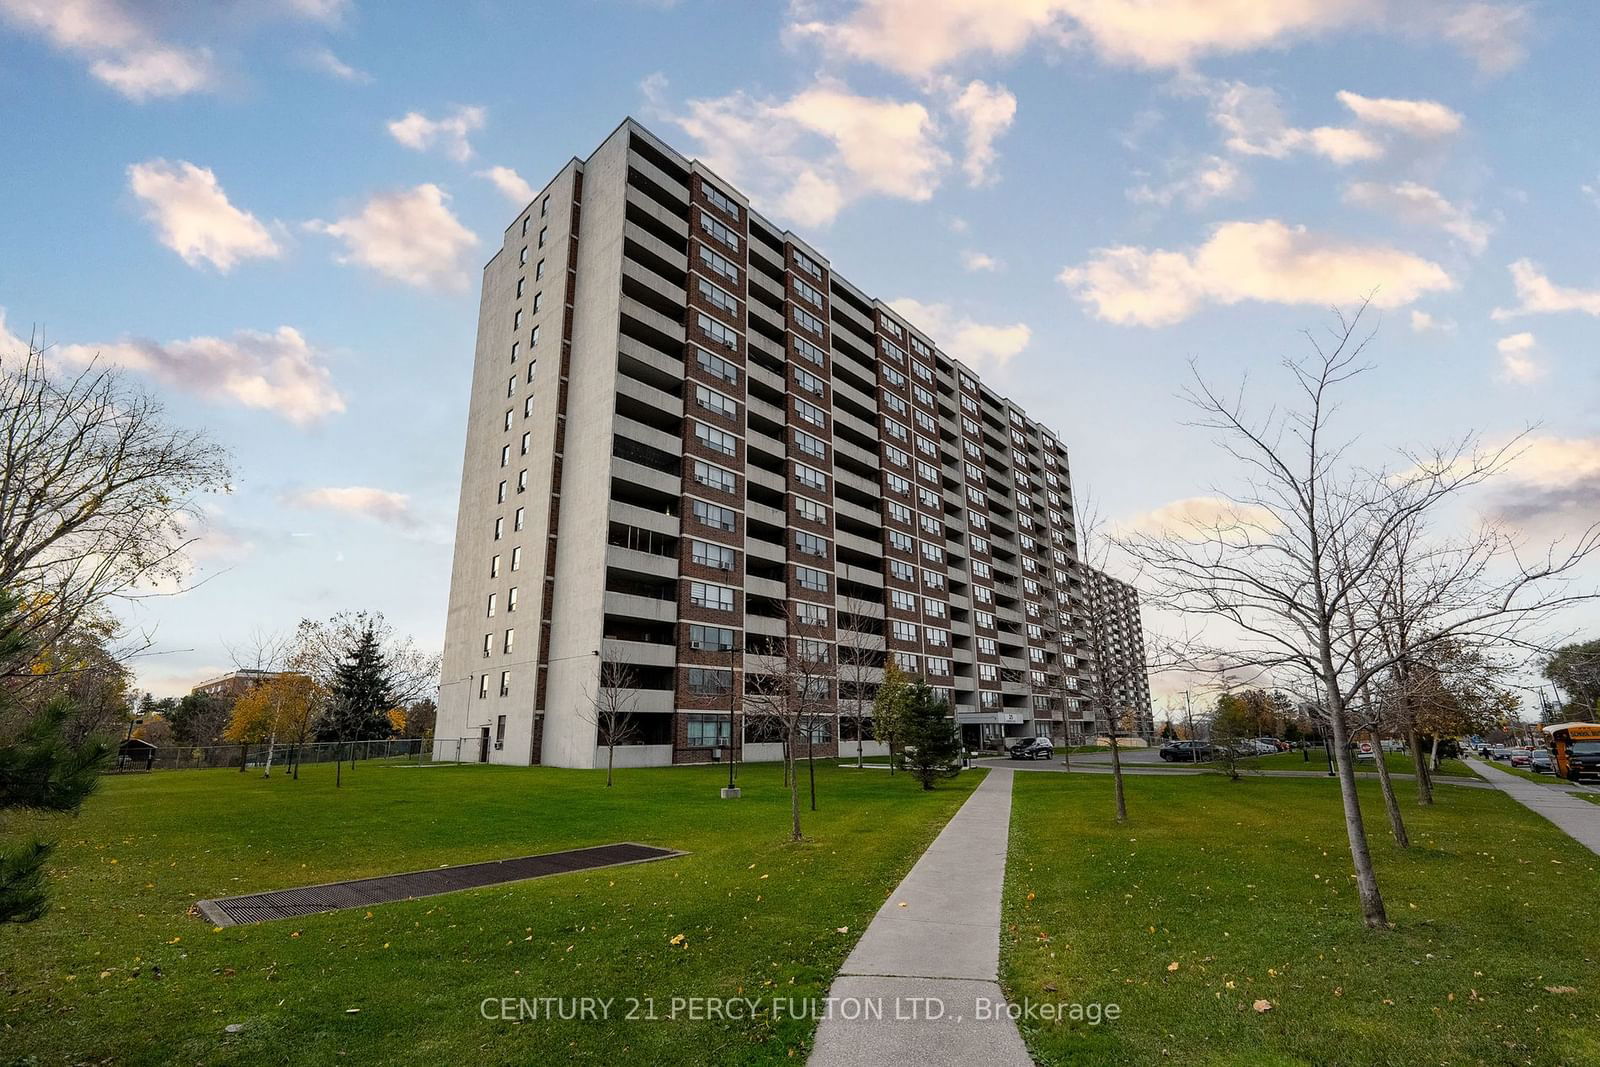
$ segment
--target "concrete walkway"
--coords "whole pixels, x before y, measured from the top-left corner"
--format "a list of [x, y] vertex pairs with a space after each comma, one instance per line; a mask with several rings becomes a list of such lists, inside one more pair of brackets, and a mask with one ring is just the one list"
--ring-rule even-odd
[[1545, 818], [1595, 854], [1600, 855], [1600, 806], [1581, 799], [1567, 790], [1529, 781], [1469, 757], [1465, 760], [1498, 788], [1529, 809]]
[[[975, 759], [972, 765], [993, 768], [1010, 767], [1016, 771], [1109, 775], [1114, 772], [1109, 763], [1084, 763], [1075, 755], [1071, 767], [1064, 766], [1060, 760], [1044, 761], [1009, 761], [1002, 757]], [[1217, 767], [1188, 765], [1165, 764], [1160, 766], [1144, 765], [1123, 765], [1122, 774], [1130, 776], [1170, 777], [1221, 774]], [[1243, 777], [1313, 778], [1332, 779], [1324, 770], [1260, 770], [1241, 767], [1240, 772]], [[1433, 783], [1478, 788], [1494, 788], [1488, 782], [1456, 776], [1434, 775]], [[1394, 772], [1390, 778], [1396, 782], [1413, 781], [1415, 775]], [[1358, 770], [1357, 780], [1377, 780], [1376, 773]]]
[[995, 768], [944, 828], [867, 927], [830, 989], [830, 1012], [819, 1026], [811, 1067], [846, 1067], [850, 1065], [937, 1067], [982, 1063], [986, 1067], [1021, 1067], [1032, 1064], [1015, 1023], [1004, 1016], [1005, 999], [997, 983], [1002, 889], [1007, 852], [1013, 775], [1010, 769]]

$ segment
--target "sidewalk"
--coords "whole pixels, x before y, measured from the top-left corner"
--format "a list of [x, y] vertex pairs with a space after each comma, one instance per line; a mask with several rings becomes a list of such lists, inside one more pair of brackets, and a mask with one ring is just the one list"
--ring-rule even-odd
[[831, 987], [832, 1012], [818, 1027], [811, 1067], [848, 1067], [852, 1065], [938, 1067], [983, 1063], [985, 1067], [1025, 1067], [1032, 1064], [1015, 1023], [994, 1013], [1006, 1004], [997, 982], [1002, 890], [1009, 832], [1012, 771], [996, 767], [944, 828], [868, 926]]
[[1528, 781], [1468, 756], [1466, 761], [1498, 788], [1526, 807], [1543, 817], [1596, 854], [1600, 856], [1600, 806], [1581, 799], [1561, 788]]

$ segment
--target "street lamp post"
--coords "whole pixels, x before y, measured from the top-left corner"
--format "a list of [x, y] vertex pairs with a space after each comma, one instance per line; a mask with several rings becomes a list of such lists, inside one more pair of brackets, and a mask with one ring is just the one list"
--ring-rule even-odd
[[735, 670], [735, 648], [730, 641], [729, 711], [728, 766], [729, 776], [728, 785], [719, 792], [722, 799], [738, 798], [742, 793], [735, 781], [735, 756], [734, 739], [736, 727]]

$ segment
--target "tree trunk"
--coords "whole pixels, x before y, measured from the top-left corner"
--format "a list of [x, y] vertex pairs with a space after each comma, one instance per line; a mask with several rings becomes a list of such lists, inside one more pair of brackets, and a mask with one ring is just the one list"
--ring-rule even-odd
[[857, 749], [858, 769], [863, 769], [864, 765], [864, 717], [858, 709], [856, 724], [857, 740]]
[[1328, 680], [1324, 682], [1334, 754], [1349, 845], [1364, 922], [1371, 929], [1387, 928], [1387, 916], [1374, 871], [1360, 807], [1352, 759], [1349, 750], [1342, 695], [1338, 690], [1330, 656], [1325, 649], [1323, 665]]
[[1118, 824], [1127, 821], [1127, 811], [1119, 748], [1114, 727], [1110, 735], [1110, 744], [1112, 756], [1116, 817]]
[[276, 735], [275, 730], [269, 736], [268, 749], [262, 778], [270, 778], [275, 753]]
[[241, 760], [240, 773], [244, 773], [247, 769], [249, 745], [247, 741], [241, 744]]
[[1369, 731], [1375, 746], [1377, 771], [1385, 805], [1396, 844], [1402, 848], [1409, 848], [1409, 840], [1388, 767], [1381, 737], [1375, 729]]
[[343, 746], [341, 742], [336, 747], [336, 788], [342, 787]]
[[1436, 733], [1432, 740], [1432, 744], [1430, 758], [1430, 772], [1439, 770], [1441, 763], [1438, 752], [1440, 739]]
[[614, 744], [608, 744], [607, 749], [608, 754], [607, 775], [606, 785], [609, 789], [613, 784], [614, 750]]
[[814, 746], [808, 742], [807, 756], [810, 797], [810, 808], [813, 812], [817, 810], [814, 765]]
[[802, 836], [797, 768], [793, 767], [793, 747], [789, 746], [786, 758], [786, 768], [791, 796], [791, 841], [797, 842], [802, 840]]
[[1411, 753], [1417, 782], [1418, 802], [1423, 805], [1431, 805], [1433, 801], [1430, 772], [1423, 754], [1419, 736], [1414, 725], [1408, 727], [1407, 743]]

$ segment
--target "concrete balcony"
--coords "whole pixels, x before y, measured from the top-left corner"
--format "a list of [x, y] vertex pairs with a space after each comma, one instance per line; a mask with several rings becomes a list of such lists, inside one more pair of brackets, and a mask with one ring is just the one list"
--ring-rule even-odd
[[673, 623], [677, 621], [677, 604], [673, 601], [608, 591], [604, 595], [604, 610], [606, 614], [654, 622]]
[[612, 456], [612, 473], [617, 478], [674, 496], [681, 495], [681, 478], [675, 473], [670, 474], [620, 457]]
[[663, 667], [671, 668], [676, 666], [676, 645], [670, 644], [608, 639], [604, 642], [608, 656], [625, 663], [636, 666]]
[[612, 521], [670, 536], [678, 536], [680, 531], [679, 520], [677, 516], [647, 509], [634, 505], [612, 500], [609, 506], [609, 516]]
[[606, 557], [608, 565], [635, 572], [675, 580], [678, 576], [677, 559], [608, 544]]

